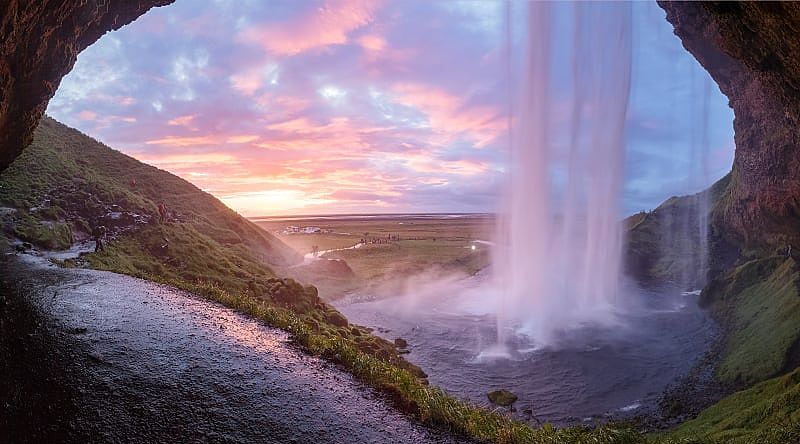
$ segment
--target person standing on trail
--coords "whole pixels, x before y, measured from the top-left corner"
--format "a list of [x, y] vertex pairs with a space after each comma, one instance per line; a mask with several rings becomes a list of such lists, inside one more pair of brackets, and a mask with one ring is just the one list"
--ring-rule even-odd
[[164, 202], [162, 202], [158, 204], [158, 210], [160, 218], [160, 222], [162, 223], [166, 222], [167, 218], [167, 208]]
[[103, 239], [106, 233], [106, 227], [101, 225], [94, 227], [92, 234], [96, 244], [95, 248], [95, 252], [104, 251]]

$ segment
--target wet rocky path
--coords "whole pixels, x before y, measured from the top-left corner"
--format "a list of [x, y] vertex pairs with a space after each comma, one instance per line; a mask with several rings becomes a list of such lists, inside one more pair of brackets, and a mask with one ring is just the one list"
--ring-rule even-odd
[[384, 399], [333, 365], [302, 353], [288, 343], [287, 335], [223, 307], [178, 290], [121, 275], [90, 270], [61, 270], [36, 257], [11, 255], [2, 260], [0, 308], [0, 370], [8, 376], [1, 384], [0, 433], [15, 442], [67, 441], [78, 442], [202, 442], [349, 443], [457, 442], [456, 438], [422, 426], [390, 407]]

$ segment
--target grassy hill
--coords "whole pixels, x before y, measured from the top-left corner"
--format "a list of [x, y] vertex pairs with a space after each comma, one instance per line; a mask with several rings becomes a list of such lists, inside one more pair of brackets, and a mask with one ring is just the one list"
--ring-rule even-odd
[[[161, 201], [169, 208], [181, 229], [165, 230], [165, 234], [197, 236], [218, 252], [218, 257], [223, 258], [240, 255], [260, 263], [286, 265], [300, 260], [299, 255], [279, 240], [231, 210], [218, 200], [190, 183], [164, 171], [137, 161], [45, 116], [36, 131], [33, 143], [23, 153], [0, 177], [0, 202], [20, 210], [19, 219], [33, 222], [28, 216], [41, 220], [49, 220], [55, 224], [66, 223], [72, 234], [85, 237], [92, 222], [112, 210], [128, 212], [152, 218], [158, 218], [157, 206]], [[53, 242], [44, 235], [44, 229], [37, 230], [25, 225], [29, 230], [16, 232], [22, 238], [43, 246], [64, 247], [63, 238]]]
[[740, 444], [767, 443], [800, 443], [800, 368], [786, 375], [760, 383], [751, 388], [734, 394], [702, 412], [698, 417], [683, 424], [670, 434], [670, 442], [694, 442]]
[[[624, 261], [627, 273], [644, 283], [658, 285], [667, 283], [693, 289], [703, 287], [708, 272], [715, 273], [728, 267], [738, 254], [736, 248], [725, 243], [713, 223], [709, 225], [706, 245], [701, 245], [700, 220], [702, 211], [706, 221], [713, 221], [713, 215], [726, 192], [730, 181], [730, 175], [726, 175], [707, 190], [693, 195], [671, 197], [650, 212], [641, 212], [627, 218], [624, 222], [626, 226], [625, 252]], [[703, 251], [711, 252], [708, 263], [704, 263], [701, 257]]]
[[[319, 298], [316, 288], [275, 276], [275, 270], [299, 260], [298, 254], [267, 232], [244, 219], [210, 195], [168, 172], [143, 164], [49, 118], [44, 118], [36, 131], [33, 142], [0, 177], [0, 219], [5, 236], [10, 242], [20, 238], [43, 249], [63, 249], [78, 241], [89, 239], [93, 227], [100, 224], [107, 226], [109, 235], [105, 252], [83, 254], [80, 259], [62, 262], [63, 266], [86, 266], [127, 274], [178, 287], [215, 300], [289, 332], [293, 340], [307, 351], [343, 366], [360, 380], [384, 393], [398, 407], [426, 423], [489, 442], [614, 443], [642, 442], [643, 437], [635, 432], [608, 427], [535, 430], [499, 412], [482, 409], [448, 396], [440, 389], [429, 386], [422, 370], [404, 360], [392, 343], [372, 335], [368, 328], [350, 324], [344, 316]], [[163, 201], [171, 211], [168, 221], [159, 221], [157, 205]]]
[[[92, 227], [100, 223], [109, 227], [109, 240], [105, 252], [85, 254], [79, 261], [66, 261], [65, 266], [87, 265], [173, 285], [213, 299], [290, 332], [294, 341], [308, 351], [342, 365], [360, 380], [384, 392], [397, 406], [427, 423], [494, 443], [678, 443], [727, 442], [729, 438], [744, 442], [784, 443], [797, 438], [797, 363], [800, 310], [797, 266], [793, 260], [777, 256], [739, 258], [737, 265], [717, 274], [701, 298], [730, 332], [717, 374], [720, 379], [748, 385], [774, 377], [745, 391], [731, 395], [667, 436], [646, 436], [615, 426], [533, 429], [501, 413], [476, 408], [427, 385], [421, 370], [402, 359], [393, 344], [372, 335], [368, 329], [350, 324], [339, 312], [319, 298], [316, 288], [276, 276], [274, 271], [299, 260], [299, 255], [276, 238], [233, 212], [207, 193], [169, 173], [141, 163], [46, 117], [36, 131], [34, 142], [0, 177], [0, 218], [4, 234], [10, 239], [21, 239], [47, 249], [67, 248], [74, 242], [89, 238]], [[628, 258], [641, 259], [648, 265], [638, 268], [649, 280], [676, 279], [686, 258], [664, 246], [663, 233], [669, 226], [667, 212], [694, 207], [687, 198], [673, 198], [655, 211], [629, 218]], [[159, 221], [157, 204], [163, 201], [172, 212], [168, 221]]]
[[800, 267], [795, 259], [782, 256], [773, 256], [750, 261], [735, 268], [723, 276], [712, 281], [701, 296], [701, 304], [709, 307], [714, 315], [728, 330], [724, 352], [716, 375], [722, 382], [737, 386], [747, 386], [795, 369], [800, 361], [800, 284]]

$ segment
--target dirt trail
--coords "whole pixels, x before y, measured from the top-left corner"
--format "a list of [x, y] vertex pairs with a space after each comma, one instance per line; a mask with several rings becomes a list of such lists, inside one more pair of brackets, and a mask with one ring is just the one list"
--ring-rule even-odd
[[178, 290], [121, 275], [90, 270], [61, 270], [31, 256], [4, 259], [0, 300], [0, 370], [11, 376], [0, 385], [0, 393], [5, 399], [0, 408], [0, 435], [10, 436], [14, 442], [52, 440], [80, 442], [190, 442], [379, 443], [457, 442], [454, 438], [422, 426], [391, 408], [386, 401], [333, 365], [302, 353], [288, 343], [287, 335], [223, 307]]

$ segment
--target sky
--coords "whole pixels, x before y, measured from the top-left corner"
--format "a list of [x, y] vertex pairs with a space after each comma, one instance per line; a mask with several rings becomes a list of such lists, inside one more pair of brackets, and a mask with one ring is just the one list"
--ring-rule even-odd
[[[497, 209], [508, 164], [508, 47], [520, 41], [525, 4], [495, 1], [285, 0], [177, 0], [172, 6], [153, 9], [133, 23], [106, 35], [81, 53], [72, 72], [64, 78], [46, 113], [133, 157], [176, 174], [212, 194], [245, 216], [294, 214], [492, 212]], [[633, 56], [631, 97], [627, 119], [625, 176], [622, 209], [625, 214], [653, 208], [670, 196], [698, 191], [729, 171], [733, 155], [733, 116], [726, 99], [680, 42], [655, 3], [634, 3], [633, 8]], [[556, 78], [571, 67], [553, 67]]]

